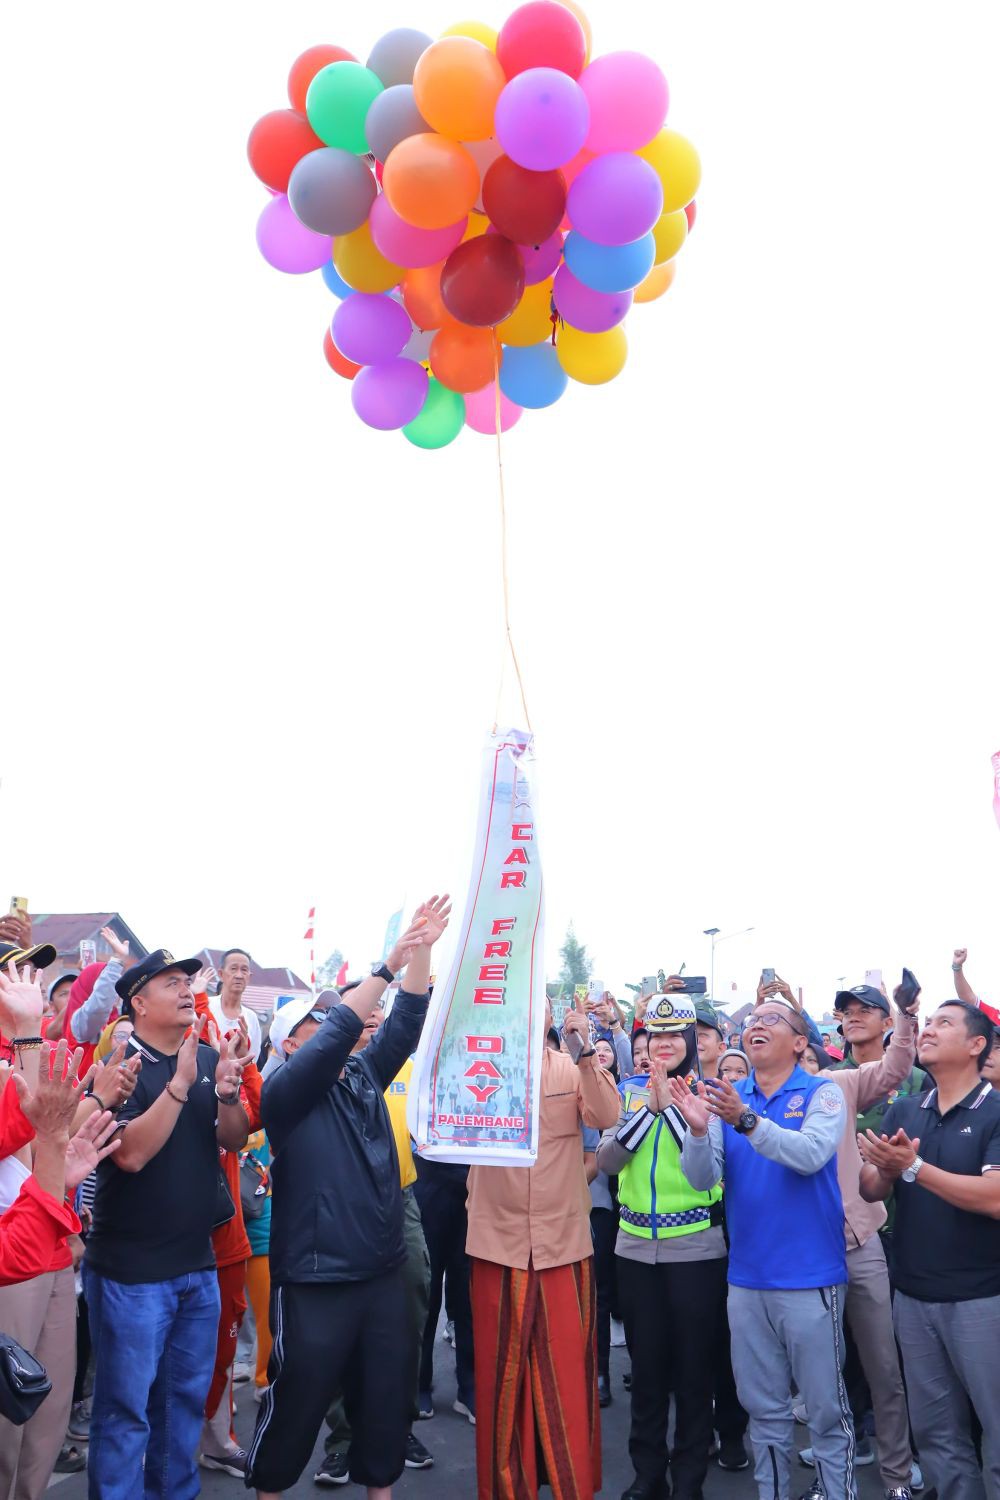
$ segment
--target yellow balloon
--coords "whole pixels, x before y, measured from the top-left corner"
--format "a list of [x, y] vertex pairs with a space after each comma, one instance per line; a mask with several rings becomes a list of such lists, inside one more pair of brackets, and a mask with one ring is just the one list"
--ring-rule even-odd
[[626, 362], [628, 349], [626, 336], [622, 326], [617, 326], [606, 332], [591, 334], [564, 324], [559, 330], [556, 347], [558, 360], [567, 375], [578, 382], [593, 385], [607, 383], [620, 373]]
[[401, 282], [406, 273], [404, 268], [394, 265], [381, 254], [373, 242], [368, 221], [349, 234], [337, 237], [334, 242], [333, 259], [335, 267], [345, 282], [355, 290], [368, 293], [386, 292]]
[[525, 347], [540, 343], [551, 336], [552, 330], [551, 316], [552, 280], [526, 287], [521, 302], [510, 317], [496, 327], [501, 343], [518, 347]]
[[653, 231], [656, 248], [655, 265], [657, 266], [673, 258], [684, 244], [688, 231], [687, 218], [683, 208], [663, 215], [654, 226]]
[[468, 223], [460, 243], [464, 243], [470, 240], [484, 235], [488, 230], [490, 223], [489, 217], [472, 210], [469, 215]]
[[473, 39], [488, 47], [491, 51], [496, 52], [498, 37], [498, 31], [483, 23], [476, 21], [462, 21], [451, 26], [441, 33], [442, 38], [453, 36], [461, 36]]
[[634, 293], [634, 303], [648, 303], [656, 300], [664, 294], [673, 282], [676, 272], [676, 263], [672, 261], [656, 265]]
[[697, 151], [691, 142], [677, 132], [669, 129], [662, 129], [650, 143], [636, 153], [652, 165], [660, 179], [664, 192], [663, 214], [685, 208], [696, 195], [701, 181], [701, 164]]

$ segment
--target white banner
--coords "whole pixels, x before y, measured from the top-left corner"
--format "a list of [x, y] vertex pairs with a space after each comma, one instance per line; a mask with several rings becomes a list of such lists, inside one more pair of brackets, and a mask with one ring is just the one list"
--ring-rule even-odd
[[445, 1162], [532, 1166], [537, 1156], [541, 1050], [545, 1043], [544, 908], [536, 813], [535, 759], [532, 735], [517, 729], [491, 735], [484, 754], [476, 844], [468, 896], [453, 960], [447, 977], [437, 982], [417, 1053], [409, 1099], [409, 1128], [421, 1156]]

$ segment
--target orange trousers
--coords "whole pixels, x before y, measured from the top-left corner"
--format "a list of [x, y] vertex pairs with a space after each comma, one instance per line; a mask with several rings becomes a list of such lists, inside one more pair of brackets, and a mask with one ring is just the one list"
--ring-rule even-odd
[[246, 1271], [246, 1285], [255, 1322], [257, 1341], [257, 1358], [255, 1384], [259, 1389], [268, 1385], [267, 1367], [271, 1352], [272, 1342], [269, 1318], [270, 1284], [269, 1257], [264, 1254], [254, 1256], [248, 1261]]
[[224, 1393], [229, 1385], [231, 1368], [234, 1362], [239, 1328], [247, 1305], [244, 1293], [247, 1265], [247, 1261], [240, 1261], [232, 1265], [219, 1268], [217, 1272], [221, 1298], [221, 1307], [215, 1365], [205, 1409], [205, 1417], [210, 1420], [215, 1417]]

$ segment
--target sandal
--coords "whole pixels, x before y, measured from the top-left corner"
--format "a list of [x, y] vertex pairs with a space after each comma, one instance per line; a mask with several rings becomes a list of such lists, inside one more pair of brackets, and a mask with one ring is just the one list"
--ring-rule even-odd
[[68, 1442], [63, 1445], [54, 1467], [54, 1472], [66, 1474], [82, 1472], [87, 1466], [87, 1455], [75, 1442]]

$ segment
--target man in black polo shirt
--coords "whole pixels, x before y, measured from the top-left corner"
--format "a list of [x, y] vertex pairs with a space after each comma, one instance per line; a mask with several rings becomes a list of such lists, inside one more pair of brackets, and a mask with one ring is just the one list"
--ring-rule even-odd
[[992, 1021], [974, 1006], [957, 1000], [945, 1002], [929, 1020], [919, 1042], [919, 1059], [933, 1074], [937, 1086], [929, 1094], [897, 1100], [886, 1113], [881, 1137], [870, 1131], [858, 1138], [865, 1161], [861, 1179], [862, 1197], [874, 1202], [896, 1192], [894, 1322], [903, 1357], [913, 1432], [930, 1483], [936, 1486], [940, 1500], [983, 1500], [986, 1492], [971, 1437], [969, 1402], [974, 1406], [985, 1433], [984, 1465], [994, 1497], [1000, 1492], [1000, 1099], [981, 1075], [993, 1043]]
[[189, 1500], [201, 1492], [195, 1458], [215, 1356], [220, 1302], [210, 1231], [225, 1217], [220, 1188], [219, 1149], [238, 1150], [245, 1144], [249, 1125], [239, 1097], [241, 1066], [231, 1042], [222, 1056], [200, 1041], [205, 1018], [196, 1018], [190, 978], [200, 967], [199, 959], [178, 960], [159, 949], [121, 977], [115, 987], [136, 1025], [127, 1050], [143, 1060], [137, 1086], [119, 1115], [126, 1124], [118, 1152], [98, 1169], [93, 1228], [88, 1239], [84, 1278], [96, 1364], [89, 1452], [90, 1500]]

